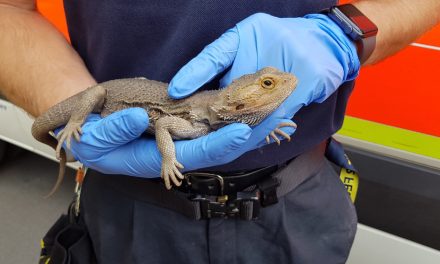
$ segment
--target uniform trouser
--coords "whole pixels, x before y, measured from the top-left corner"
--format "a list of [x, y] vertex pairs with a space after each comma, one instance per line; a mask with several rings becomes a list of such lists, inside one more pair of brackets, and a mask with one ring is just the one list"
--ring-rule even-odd
[[280, 198], [278, 203], [262, 209], [258, 220], [249, 221], [233, 219], [192, 220], [176, 212], [134, 199], [129, 192], [123, 192], [105, 182], [113, 177], [128, 177], [104, 175], [93, 172], [86, 177], [82, 194], [82, 214], [90, 235], [98, 263], [108, 264], [139, 263], [186, 263], [190, 264], [207, 263], [217, 264], [224, 263], [230, 264], [259, 263], [300, 263], [325, 264], [345, 263], [355, 235], [357, 220], [355, 210], [343, 185], [329, 163], [325, 161], [321, 169], [293, 190]]

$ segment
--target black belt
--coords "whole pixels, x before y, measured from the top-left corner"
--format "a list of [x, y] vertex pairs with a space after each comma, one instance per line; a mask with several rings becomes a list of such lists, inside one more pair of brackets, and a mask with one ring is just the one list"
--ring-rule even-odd
[[279, 165], [275, 165], [246, 172], [229, 173], [226, 176], [224, 173], [210, 172], [190, 172], [184, 173], [185, 179], [182, 183], [182, 186], [178, 187], [177, 190], [187, 193], [192, 194], [218, 196], [234, 194], [245, 189], [250, 186], [254, 185], [271, 175], [279, 169]]
[[[256, 219], [259, 214], [260, 206], [267, 206], [277, 202], [278, 198], [289, 192], [305, 180], [318, 172], [323, 165], [326, 142], [323, 142], [311, 150], [300, 155], [282, 168], [278, 166], [272, 166], [234, 175], [223, 175], [215, 173], [188, 172], [184, 174], [186, 179], [185, 185], [177, 189], [166, 190], [160, 180], [148, 180], [134, 177], [105, 175], [103, 183], [136, 199], [142, 201], [175, 211], [195, 220], [206, 219], [214, 217], [236, 217], [247, 220]], [[257, 185], [253, 190], [244, 191], [248, 186]]]

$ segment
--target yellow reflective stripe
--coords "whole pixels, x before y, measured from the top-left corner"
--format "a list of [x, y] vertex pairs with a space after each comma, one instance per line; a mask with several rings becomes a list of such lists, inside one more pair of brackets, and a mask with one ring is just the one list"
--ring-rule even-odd
[[40, 241], [40, 245], [41, 249], [45, 248], [45, 244], [42, 238]]
[[382, 124], [348, 116], [346, 116], [343, 127], [338, 133], [338, 134], [386, 146], [405, 151], [438, 159], [440, 159], [440, 137], [433, 136], [412, 131]]
[[350, 196], [352, 202], [354, 203], [356, 198], [357, 193], [359, 184], [359, 178], [356, 172], [353, 171], [345, 168], [341, 168], [340, 177], [341, 180]]
[[50, 258], [48, 258], [45, 263], [45, 264], [49, 264], [50, 260]]

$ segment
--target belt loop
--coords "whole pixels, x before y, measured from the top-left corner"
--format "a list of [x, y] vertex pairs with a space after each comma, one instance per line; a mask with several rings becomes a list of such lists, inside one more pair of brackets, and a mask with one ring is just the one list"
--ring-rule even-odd
[[278, 197], [276, 192], [277, 188], [280, 184], [280, 180], [279, 179], [274, 177], [271, 177], [266, 180], [257, 184], [260, 191], [261, 206], [265, 207], [274, 204], [278, 202]]

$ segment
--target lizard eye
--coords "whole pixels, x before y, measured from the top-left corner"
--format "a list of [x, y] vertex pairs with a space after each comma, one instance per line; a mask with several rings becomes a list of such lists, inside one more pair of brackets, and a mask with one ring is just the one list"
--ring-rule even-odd
[[273, 79], [269, 78], [266, 78], [262, 80], [261, 83], [262, 88], [269, 89], [273, 89], [275, 87], [275, 83]]

